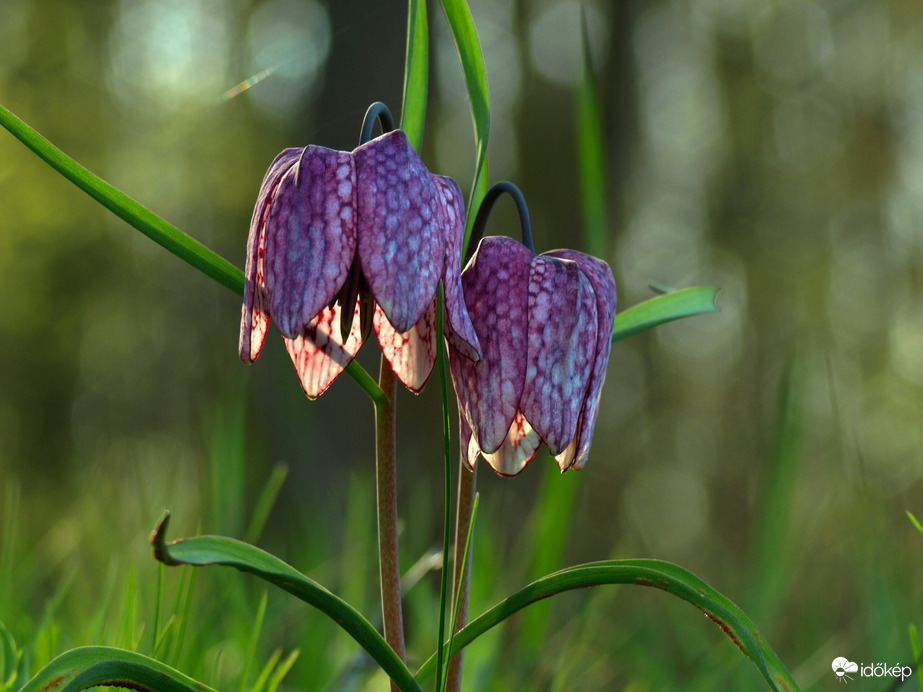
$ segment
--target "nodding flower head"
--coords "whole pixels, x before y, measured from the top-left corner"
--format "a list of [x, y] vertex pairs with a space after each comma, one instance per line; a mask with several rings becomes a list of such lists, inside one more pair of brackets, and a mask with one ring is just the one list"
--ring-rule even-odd
[[[575, 250], [556, 250], [538, 255], [529, 247], [507, 237], [484, 237], [461, 275], [465, 301], [481, 347], [482, 359], [475, 364], [450, 344], [450, 368], [459, 403], [462, 451], [472, 467], [479, 453], [499, 475], [516, 475], [530, 462], [542, 442], [546, 443], [562, 471], [582, 468], [588, 456], [609, 354], [616, 306], [616, 291], [612, 272], [605, 262]], [[478, 214], [475, 230], [482, 229], [495, 198], [504, 190], [515, 196], [523, 222], [524, 240], [530, 245], [527, 210], [518, 189], [506, 182], [490, 189]]]
[[390, 131], [368, 142], [375, 116], [381, 119], [383, 130], [394, 129], [389, 111], [377, 103], [367, 113], [361, 145], [350, 153], [312, 145], [299, 149], [286, 149], [276, 158], [265, 175], [250, 224], [239, 349], [241, 359], [250, 364], [260, 355], [270, 319], [274, 319], [308, 397], [313, 399], [323, 393], [354, 357], [372, 329], [397, 376], [410, 390], [420, 391], [431, 373], [435, 357], [435, 297], [440, 280], [445, 288], [447, 332], [456, 349], [477, 361], [480, 347], [462, 299], [459, 269], [464, 223], [463, 203], [458, 185], [449, 178], [430, 174], [401, 130]]

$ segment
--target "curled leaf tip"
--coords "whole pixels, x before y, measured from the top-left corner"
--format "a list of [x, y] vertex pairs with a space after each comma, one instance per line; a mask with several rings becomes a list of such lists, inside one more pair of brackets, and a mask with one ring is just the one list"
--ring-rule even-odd
[[165, 509], [155, 528], [150, 534], [149, 541], [153, 549], [153, 557], [158, 561], [169, 566], [178, 566], [180, 563], [169, 556], [167, 543], [165, 538], [170, 518], [170, 512]]

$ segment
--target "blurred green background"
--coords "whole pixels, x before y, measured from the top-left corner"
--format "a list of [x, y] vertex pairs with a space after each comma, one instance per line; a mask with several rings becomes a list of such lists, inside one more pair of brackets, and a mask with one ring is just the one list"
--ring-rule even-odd
[[[480, 473], [481, 513], [476, 535], [474, 613], [521, 585], [538, 569], [613, 557], [658, 557], [689, 568], [746, 609], [806, 689], [832, 687], [831, 659], [911, 664], [908, 624], [922, 624], [923, 541], [904, 512], [923, 514], [923, 13], [914, 1], [633, 0], [584, 4], [604, 112], [610, 227], [606, 256], [616, 276], [621, 310], [651, 296], [648, 284], [721, 286], [720, 313], [670, 324], [614, 345], [590, 462], [584, 471], [559, 476], [542, 456], [513, 481]], [[305, 400], [279, 338], [272, 333], [259, 363], [247, 368], [236, 357], [240, 301], [103, 210], [3, 131], [0, 135], [0, 353], [0, 516], [8, 563], [0, 569], [0, 619], [25, 643], [40, 630], [49, 597], [60, 593], [59, 624], [47, 653], [90, 642], [76, 623], [97, 607], [104, 582], [138, 578], [149, 593], [157, 573], [144, 539], [164, 506], [174, 510], [174, 533], [222, 532], [241, 537], [273, 463], [284, 461], [290, 472], [259, 543], [354, 599], [369, 617], [375, 614], [372, 409], [346, 376], [316, 403]], [[376, 99], [400, 111], [406, 26], [404, 1], [219, 0], [3, 0], [0, 4], [0, 101], [81, 163], [241, 267], [250, 215], [264, 170], [281, 148], [314, 143], [345, 150], [355, 146], [363, 112]], [[756, 669], [699, 612], [659, 592], [614, 588], [570, 595], [472, 646], [470, 689], [501, 689], [528, 681], [539, 689], [762, 689]], [[490, 178], [515, 180], [530, 203], [536, 248], [585, 247], [579, 210], [575, 95], [581, 72], [580, 3], [571, 0], [471, 1], [487, 65], [491, 99]], [[400, 393], [398, 446], [404, 558], [408, 567], [441, 539], [442, 465], [437, 387], [418, 396]], [[423, 157], [429, 167], [470, 187], [475, 157], [470, 115], [454, 45], [438, 6], [430, 4], [431, 84]], [[272, 596], [268, 647], [303, 648], [291, 676], [295, 689], [348, 688], [335, 672], [356, 650], [321, 617]], [[258, 589], [227, 573], [207, 576], [190, 607], [211, 618], [196, 639], [212, 658], [233, 659], [235, 635], [208, 592], [255, 612]], [[411, 649], [418, 660], [432, 649], [438, 579], [431, 574], [409, 607]], [[518, 234], [514, 213], [500, 205], [489, 232]], [[223, 97], [235, 84], [269, 68], [272, 75], [234, 98]], [[377, 349], [367, 344], [359, 360], [375, 372]], [[187, 659], [187, 673], [214, 669]], [[500, 657], [509, 642], [523, 655]]]

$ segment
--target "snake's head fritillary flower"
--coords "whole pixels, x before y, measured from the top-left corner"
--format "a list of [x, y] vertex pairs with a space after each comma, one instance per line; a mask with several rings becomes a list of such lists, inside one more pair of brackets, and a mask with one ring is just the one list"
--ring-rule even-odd
[[313, 399], [323, 393], [358, 352], [371, 321], [384, 354], [400, 380], [414, 392], [423, 388], [435, 361], [435, 297], [440, 280], [445, 287], [446, 331], [454, 347], [474, 361], [480, 357], [478, 340], [463, 303], [459, 271], [464, 222], [462, 196], [454, 180], [429, 173], [401, 130], [394, 130], [347, 152], [311, 145], [303, 149], [286, 149], [273, 162], [263, 180], [250, 225], [239, 349], [241, 360], [251, 364], [260, 354], [271, 317], [280, 331], [307, 396]]
[[582, 468], [587, 460], [608, 360], [616, 306], [616, 292], [613, 274], [605, 262], [575, 250], [558, 250], [538, 255], [517, 241], [504, 237], [485, 237], [461, 275], [465, 301], [482, 349], [481, 362], [474, 363], [450, 346], [450, 370], [459, 401], [462, 451], [472, 467], [479, 453], [499, 475], [516, 475], [530, 462], [542, 442], [547, 445], [562, 471]]

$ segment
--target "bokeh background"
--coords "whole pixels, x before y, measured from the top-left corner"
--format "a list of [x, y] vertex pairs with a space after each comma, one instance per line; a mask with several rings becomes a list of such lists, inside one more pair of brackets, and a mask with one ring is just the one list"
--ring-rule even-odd
[[[653, 295], [648, 284], [721, 286], [719, 313], [670, 324], [614, 345], [591, 460], [584, 471], [560, 476], [543, 455], [513, 481], [481, 473], [473, 599], [476, 612], [523, 584], [539, 569], [610, 557], [654, 557], [679, 562], [747, 609], [805, 689], [832, 688], [831, 659], [911, 664], [910, 623], [922, 624], [923, 540], [904, 512], [923, 513], [923, 14], [914, 1], [621, 0], [583, 3], [603, 108], [610, 236], [604, 245], [624, 309]], [[156, 587], [145, 538], [164, 506], [174, 510], [175, 533], [221, 532], [242, 536], [273, 466], [284, 461], [289, 473], [258, 541], [375, 614], [372, 411], [359, 389], [345, 376], [316, 403], [305, 400], [278, 336], [252, 368], [237, 360], [238, 298], [170, 255], [79, 192], [5, 132], [0, 132], [0, 514], [5, 564], [0, 566], [0, 618], [21, 642], [37, 642], [37, 659], [92, 639], [86, 617], [112, 611], [130, 583], [142, 610]], [[406, 28], [404, 1], [246, 0], [3, 0], [0, 4], [0, 100], [75, 159], [241, 267], [249, 219], [263, 172], [281, 148], [315, 143], [350, 150], [369, 102], [383, 100], [399, 114]], [[472, 646], [470, 689], [674, 689], [762, 689], [757, 671], [698, 611], [663, 594], [627, 588], [568, 595]], [[586, 246], [579, 206], [575, 97], [581, 72], [580, 3], [570, 0], [470, 1], [490, 76], [490, 178], [515, 180], [530, 203], [537, 249]], [[442, 474], [438, 388], [400, 395], [399, 458], [404, 560], [408, 567], [441, 540]], [[431, 84], [423, 157], [431, 169], [455, 177], [467, 193], [473, 173], [474, 137], [459, 64], [441, 9], [430, 3]], [[263, 648], [303, 649], [288, 680], [293, 689], [348, 689], [342, 670], [356, 650], [321, 617], [272, 594]], [[226, 598], [243, 614], [255, 612], [260, 587], [233, 573], [202, 576], [190, 608], [204, 622], [184, 669], [215, 681], [232, 679], [247, 630], [219, 606]], [[430, 573], [408, 603], [411, 649], [418, 662], [432, 647], [438, 579]], [[516, 235], [519, 226], [511, 209], [499, 208], [489, 230]], [[226, 91], [266, 69], [273, 74], [231, 99]], [[378, 358], [369, 344], [359, 360], [373, 372]]]

